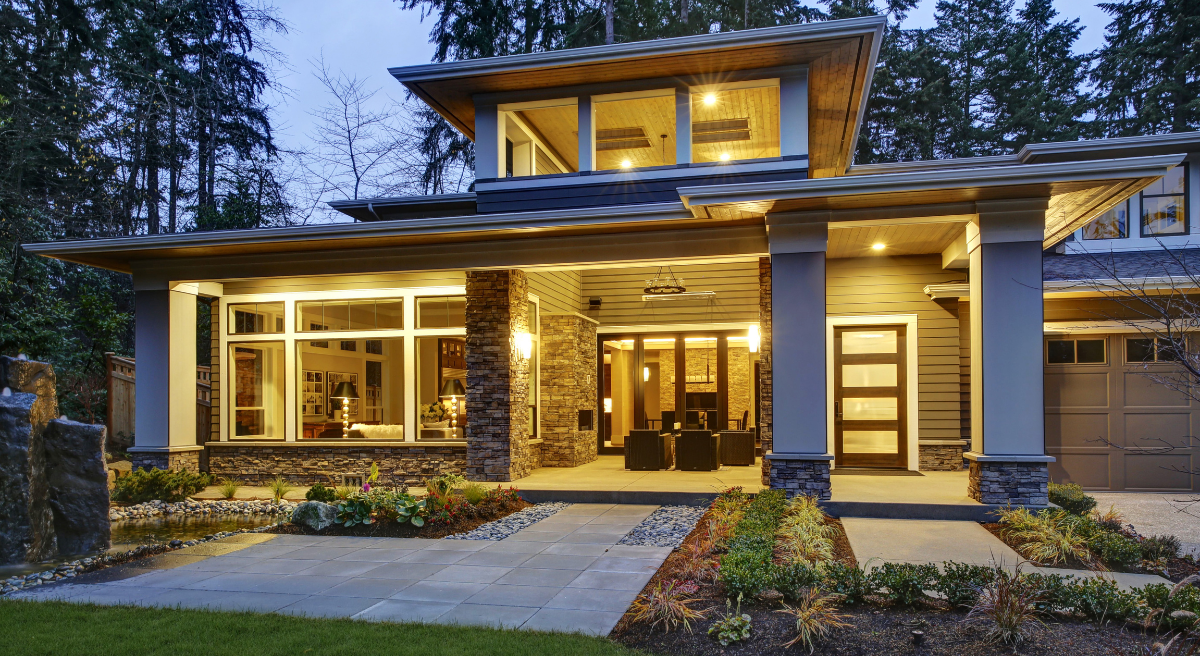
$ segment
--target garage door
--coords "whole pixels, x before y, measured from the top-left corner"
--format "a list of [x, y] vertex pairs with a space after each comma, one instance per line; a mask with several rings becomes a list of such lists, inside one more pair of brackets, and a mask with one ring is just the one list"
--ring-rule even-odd
[[1051, 479], [1057, 482], [1074, 482], [1093, 490], [1195, 491], [1198, 477], [1183, 473], [1195, 466], [1193, 448], [1166, 453], [1153, 448], [1161, 438], [1173, 444], [1184, 444], [1196, 431], [1199, 404], [1151, 379], [1145, 374], [1171, 370], [1171, 363], [1158, 363], [1153, 342], [1136, 335], [1047, 335], [1044, 345], [1046, 453], [1057, 459], [1050, 467]]

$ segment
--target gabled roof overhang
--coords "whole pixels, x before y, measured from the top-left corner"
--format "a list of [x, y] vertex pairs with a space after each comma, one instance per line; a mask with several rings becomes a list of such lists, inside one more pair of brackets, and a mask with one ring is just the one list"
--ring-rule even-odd
[[1030, 198], [1048, 198], [1044, 242], [1047, 247], [1056, 244], [1091, 219], [1140, 190], [1183, 161], [1184, 155], [1170, 155], [1056, 163], [943, 169], [858, 175], [821, 179], [685, 188], [679, 189], [680, 197], [696, 217], [716, 219], [753, 214], [817, 211], [830, 211], [832, 220], [852, 221], [858, 218], [877, 218], [881, 215], [904, 216], [903, 207], [919, 208], [918, 212], [933, 212], [939, 206], [953, 208], [953, 213], [961, 213], [964, 202]]
[[719, 82], [740, 70], [781, 68], [804, 66], [808, 68], [809, 100], [809, 159], [814, 178], [843, 174], [850, 164], [886, 23], [885, 17], [861, 18], [600, 46], [388, 69], [391, 74], [464, 134], [474, 140], [475, 97], [490, 94], [558, 88], [577, 88], [650, 79], [675, 79], [687, 84]]

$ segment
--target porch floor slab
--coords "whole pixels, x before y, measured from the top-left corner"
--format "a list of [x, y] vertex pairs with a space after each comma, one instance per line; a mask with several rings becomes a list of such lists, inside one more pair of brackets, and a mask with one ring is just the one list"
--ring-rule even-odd
[[152, 569], [144, 561], [13, 594], [11, 598], [167, 607], [228, 609], [384, 621], [452, 623], [607, 635], [672, 550], [655, 547], [617, 546], [618, 541], [659, 507], [655, 505], [576, 504], [501, 541], [463, 541], [267, 535], [261, 545], [228, 542], [235, 551], [211, 550], [204, 555]]
[[533, 502], [560, 501], [579, 503], [668, 504], [689, 504], [710, 500], [722, 491], [740, 485], [747, 493], [761, 490], [761, 460], [750, 466], [722, 466], [719, 471], [702, 472], [666, 470], [662, 471], [631, 471], [624, 469], [624, 456], [602, 455], [595, 461], [576, 467], [543, 467], [534, 470], [531, 475], [514, 482], [525, 498]]

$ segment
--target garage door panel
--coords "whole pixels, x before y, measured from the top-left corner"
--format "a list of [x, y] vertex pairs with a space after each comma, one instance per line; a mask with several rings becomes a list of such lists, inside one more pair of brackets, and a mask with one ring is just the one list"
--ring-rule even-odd
[[1153, 380], [1144, 373], [1127, 371], [1122, 372], [1125, 392], [1124, 405], [1128, 407], [1186, 407], [1190, 404], [1188, 397]]
[[1044, 386], [1045, 406], [1050, 407], [1109, 407], [1109, 373], [1102, 371], [1079, 372], [1055, 371], [1044, 375]]
[[1110, 456], [1106, 454], [1055, 454], [1056, 462], [1050, 464], [1050, 472], [1052, 480], [1062, 483], [1076, 483], [1085, 488], [1106, 490], [1111, 488], [1109, 469]]
[[1191, 466], [1191, 456], [1187, 454], [1127, 454], [1123, 457], [1126, 489], [1177, 491], [1186, 491], [1191, 489], [1191, 478], [1189, 474], [1176, 470], [1188, 470]]
[[1109, 413], [1057, 413], [1048, 410], [1045, 417], [1046, 445], [1049, 450], [1065, 447], [1102, 447], [1106, 445], [1101, 440], [1110, 440]]
[[1163, 440], [1172, 445], [1186, 445], [1191, 434], [1191, 415], [1187, 413], [1125, 413], [1124, 418], [1124, 447], [1144, 447], [1161, 445]]

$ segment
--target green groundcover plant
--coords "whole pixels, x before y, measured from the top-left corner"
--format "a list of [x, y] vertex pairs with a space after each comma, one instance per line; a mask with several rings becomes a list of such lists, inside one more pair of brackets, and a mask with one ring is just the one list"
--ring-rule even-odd
[[133, 471], [129, 475], [118, 478], [112, 493], [112, 500], [121, 503], [140, 503], [155, 500], [170, 502], [181, 501], [210, 485], [213, 481], [210, 475], [203, 473], [196, 473], [183, 470], [174, 471], [152, 468]]

